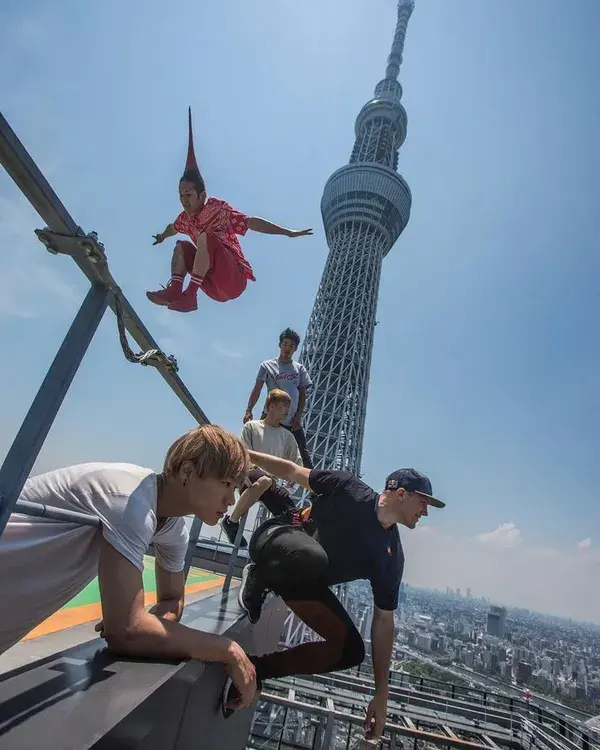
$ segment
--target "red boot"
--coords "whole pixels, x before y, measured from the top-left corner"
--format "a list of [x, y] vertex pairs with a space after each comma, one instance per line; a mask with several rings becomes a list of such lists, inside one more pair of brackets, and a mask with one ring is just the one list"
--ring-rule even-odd
[[181, 294], [172, 302], [167, 307], [172, 310], [185, 313], [197, 310], [197, 296], [194, 290], [193, 294], [187, 291]]
[[176, 284], [170, 281], [166, 288], [158, 291], [147, 291], [146, 295], [149, 300], [155, 304], [163, 306], [168, 306], [172, 303], [176, 302], [182, 295], [181, 285]]

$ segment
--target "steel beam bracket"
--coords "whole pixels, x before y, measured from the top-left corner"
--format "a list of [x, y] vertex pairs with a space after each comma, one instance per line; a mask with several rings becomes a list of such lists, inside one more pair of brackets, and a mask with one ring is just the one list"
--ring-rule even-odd
[[82, 234], [65, 234], [54, 232], [47, 227], [43, 229], [36, 229], [35, 232], [38, 238], [50, 253], [68, 255], [72, 257], [76, 256], [82, 250], [90, 261], [95, 264], [106, 263], [106, 255], [103, 243], [99, 241], [98, 236], [96, 232], [91, 232], [85, 235], [81, 229]]
[[178, 370], [178, 362], [174, 355], [166, 355], [158, 349], [153, 349], [143, 353], [138, 361], [140, 365], [158, 367], [163, 366], [175, 374]]

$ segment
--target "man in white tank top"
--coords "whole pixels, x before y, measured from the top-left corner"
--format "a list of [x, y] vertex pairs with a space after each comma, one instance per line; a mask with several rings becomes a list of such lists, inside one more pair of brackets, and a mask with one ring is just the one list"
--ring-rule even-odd
[[[179, 623], [183, 610], [185, 581], [184, 562], [189, 538], [184, 517], [193, 513], [210, 525], [216, 525], [234, 502], [234, 489], [245, 481], [248, 469], [248, 453], [238, 438], [219, 427], [210, 425], [197, 428], [179, 438], [169, 449], [162, 473], [126, 463], [88, 463], [52, 471], [27, 479], [19, 499], [71, 511], [99, 519], [100, 527], [13, 512], [0, 539], [0, 600], [3, 606], [0, 621], [0, 655], [69, 601], [95, 578], [99, 578], [102, 612], [102, 633], [110, 650], [126, 655], [163, 658], [193, 658], [208, 662], [222, 662], [243, 693], [239, 706], [249, 706], [256, 692], [255, 669], [240, 646], [228, 638], [191, 629]], [[143, 557], [151, 542], [155, 546], [157, 603], [149, 612], [144, 608]]]

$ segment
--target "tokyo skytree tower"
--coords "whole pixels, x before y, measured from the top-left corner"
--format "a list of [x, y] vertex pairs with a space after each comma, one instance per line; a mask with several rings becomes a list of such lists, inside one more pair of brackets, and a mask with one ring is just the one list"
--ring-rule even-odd
[[377, 302], [383, 260], [407, 225], [411, 207], [411, 193], [406, 181], [397, 173], [398, 152], [406, 137], [407, 115], [401, 103], [402, 89], [398, 79], [408, 22], [414, 7], [413, 0], [399, 0], [397, 25], [384, 79], [376, 85], [373, 98], [361, 109], [355, 124], [356, 141], [348, 164], [335, 172], [326, 183], [321, 203], [321, 209], [329, 252], [303, 344], [300, 360], [307, 368], [314, 383], [303, 421], [315, 467], [360, 472]]

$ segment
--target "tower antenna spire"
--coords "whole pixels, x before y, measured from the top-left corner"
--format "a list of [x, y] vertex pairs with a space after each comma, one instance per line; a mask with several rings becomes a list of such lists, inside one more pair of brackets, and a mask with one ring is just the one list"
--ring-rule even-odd
[[414, 9], [414, 0], [399, 0], [397, 22], [391, 50], [388, 60], [386, 72], [386, 78], [390, 78], [397, 79], [403, 59], [403, 51], [408, 22]]
[[356, 120], [356, 137], [349, 164], [334, 172], [325, 186], [321, 206], [329, 253], [303, 344], [301, 358], [311, 375], [313, 386], [304, 421], [309, 450], [317, 468], [347, 470], [359, 475], [361, 471], [362, 450], [379, 287], [384, 259], [408, 223], [412, 201], [409, 186], [397, 171], [399, 149], [404, 142], [407, 130], [407, 116], [401, 102], [402, 88], [398, 80], [408, 22], [414, 7], [412, 0], [399, 0], [396, 26], [385, 77], [375, 87], [374, 97], [362, 108]]

